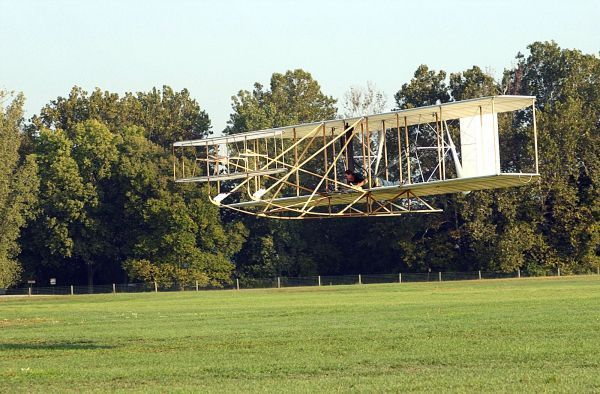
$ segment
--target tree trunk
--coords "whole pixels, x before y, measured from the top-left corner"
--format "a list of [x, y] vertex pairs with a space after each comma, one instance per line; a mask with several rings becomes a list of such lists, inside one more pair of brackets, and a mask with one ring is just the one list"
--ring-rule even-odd
[[94, 292], [94, 267], [92, 263], [86, 263], [87, 269], [88, 294], [93, 294]]

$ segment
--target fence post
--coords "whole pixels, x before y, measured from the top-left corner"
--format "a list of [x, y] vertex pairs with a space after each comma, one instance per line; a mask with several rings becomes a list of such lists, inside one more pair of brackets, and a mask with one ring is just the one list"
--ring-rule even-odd
[[481, 280], [482, 279], [481, 270], [478, 271], [479, 280]]
[[31, 296], [32, 296], [32, 290], [31, 285], [28, 289], [28, 295]]
[[199, 291], [199, 286], [198, 281], [195, 282], [196, 286], [196, 291]]
[[70, 287], [71, 295], [74, 295], [74, 287], [72, 284]]
[[442, 271], [439, 271], [438, 274], [438, 279], [441, 283], [442, 279]]
[[278, 276], [277, 279], [277, 288], [280, 289], [281, 289], [281, 277]]
[[399, 273], [399, 283], [402, 283], [402, 275], [403, 274]]
[[156, 294], [158, 291], [157, 283], [158, 282], [154, 281], [154, 286]]
[[240, 285], [239, 278], [236, 278], [236, 289], [239, 290], [240, 290]]
[[361, 274], [358, 274], [358, 284], [362, 284], [362, 279]]
[[517, 277], [520, 278], [521, 278], [521, 272], [519, 267], [517, 270]]
[[116, 285], [114, 282], [112, 286], [113, 286], [113, 294], [116, 294]]
[[560, 266], [557, 270], [557, 276], [560, 277], [561, 275], [560, 270]]
[[597, 268], [597, 274], [600, 275], [600, 264]]
[[321, 286], [321, 277], [319, 274], [318, 279], [318, 286]]

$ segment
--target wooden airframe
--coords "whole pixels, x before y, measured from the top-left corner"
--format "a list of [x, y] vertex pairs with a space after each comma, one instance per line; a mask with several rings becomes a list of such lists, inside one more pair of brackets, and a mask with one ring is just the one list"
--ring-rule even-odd
[[[440, 212], [423, 198], [428, 196], [525, 185], [538, 178], [537, 132], [535, 118], [535, 96], [494, 96], [345, 119], [337, 119], [210, 138], [173, 143], [173, 175], [176, 182], [207, 182], [210, 201], [220, 207], [263, 217], [286, 219], [394, 216], [410, 213]], [[530, 147], [507, 147], [500, 144], [503, 127], [514, 127], [516, 118], [529, 129]], [[519, 149], [528, 153], [529, 172], [520, 172], [521, 166], [512, 162], [504, 166], [509, 172], [501, 172], [501, 150]], [[362, 174], [367, 181], [361, 188], [347, 183], [343, 175], [346, 170]]]

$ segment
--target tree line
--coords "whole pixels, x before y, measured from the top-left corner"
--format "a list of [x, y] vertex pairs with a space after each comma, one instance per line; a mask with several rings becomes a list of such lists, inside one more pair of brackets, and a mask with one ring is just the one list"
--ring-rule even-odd
[[[450, 73], [420, 65], [411, 79], [396, 90], [393, 107], [401, 109], [497, 94], [536, 95], [541, 182], [522, 187], [434, 197], [432, 203], [444, 209], [444, 213], [381, 219], [345, 219], [314, 221], [277, 221], [221, 211], [208, 202], [203, 184], [175, 184], [172, 180], [171, 144], [176, 140], [205, 138], [213, 133], [209, 117], [185, 88], [178, 92], [168, 87], [121, 95], [97, 89], [89, 93], [75, 86], [66, 97], [57, 97], [26, 121], [23, 116], [24, 95], [0, 92], [0, 224], [0, 289], [33, 278], [44, 284], [52, 276], [60, 283], [101, 283], [135, 281], [156, 281], [165, 286], [193, 284], [220, 286], [238, 277], [293, 276], [435, 270], [527, 270], [533, 273], [559, 268], [564, 272], [588, 272], [600, 265], [600, 58], [571, 49], [563, 49], [553, 42], [535, 42], [528, 47], [528, 55], [517, 54], [514, 66], [506, 70], [499, 82], [476, 66], [462, 72]], [[308, 71], [293, 70], [272, 75], [268, 88], [256, 83], [251, 90], [240, 90], [232, 99], [232, 111], [225, 134], [336, 118], [342, 111], [334, 97], [327, 96]], [[516, 163], [529, 153], [523, 146], [524, 130], [515, 122], [503, 137], [508, 143], [507, 156]], [[351, 90], [350, 111], [373, 108], [386, 100], [369, 86], [365, 100]]]

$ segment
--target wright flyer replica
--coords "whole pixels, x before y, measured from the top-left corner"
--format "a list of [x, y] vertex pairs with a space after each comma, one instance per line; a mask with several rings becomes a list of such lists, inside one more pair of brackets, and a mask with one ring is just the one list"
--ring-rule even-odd
[[[220, 207], [263, 217], [286, 219], [393, 216], [409, 213], [440, 212], [425, 197], [451, 193], [467, 193], [472, 191], [525, 185], [539, 178], [534, 96], [493, 96], [344, 119], [338, 119], [174, 143], [173, 175], [176, 182], [198, 182], [207, 184], [210, 201]], [[502, 140], [510, 132], [515, 133], [516, 128], [519, 134], [519, 146], [509, 146]], [[365, 179], [360, 187], [347, 181], [346, 172]]]

